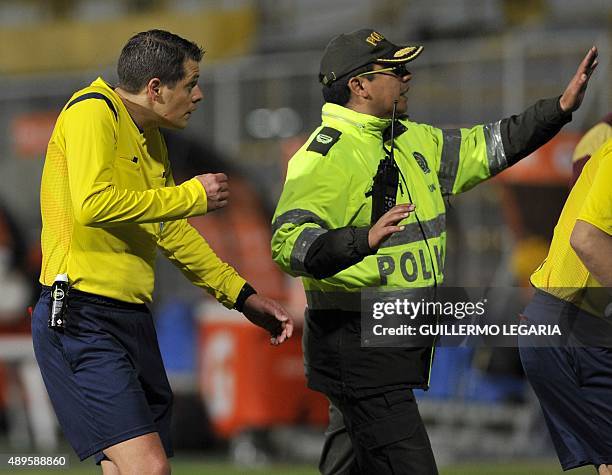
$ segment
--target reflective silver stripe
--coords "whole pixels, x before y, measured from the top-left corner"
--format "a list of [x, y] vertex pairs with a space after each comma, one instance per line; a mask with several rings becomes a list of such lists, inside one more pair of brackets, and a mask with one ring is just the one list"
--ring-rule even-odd
[[508, 164], [504, 149], [500, 131], [500, 125], [501, 121], [496, 121], [498, 122], [488, 124], [483, 127], [487, 150], [487, 157], [491, 176], [493, 176], [507, 168]]
[[318, 237], [328, 231], [320, 228], [307, 228], [301, 232], [295, 242], [290, 259], [290, 267], [297, 275], [309, 275], [304, 266], [305, 257], [312, 244]]
[[[392, 235], [388, 240], [379, 247], [386, 248], [425, 240], [418, 223], [416, 222], [405, 225], [405, 229]], [[445, 231], [445, 213], [442, 213], [431, 220], [423, 221], [421, 223], [427, 239], [438, 237]]]
[[443, 139], [443, 144], [439, 177], [443, 194], [452, 194], [453, 188], [458, 171], [460, 159], [461, 133], [461, 129], [442, 129]]
[[272, 225], [272, 235], [283, 225], [288, 223], [297, 225], [298, 226], [308, 222], [311, 222], [316, 224], [323, 228], [327, 229], [328, 227], [324, 220], [314, 213], [310, 211], [302, 209], [294, 209], [284, 213], [276, 218]]
[[389, 291], [375, 288], [365, 288], [360, 291], [352, 292], [326, 292], [315, 290], [305, 291], [309, 310], [341, 310], [353, 312], [361, 312], [365, 305], [370, 312], [372, 302], [385, 302], [392, 301], [396, 299], [411, 299], [432, 298], [434, 291], [433, 287], [414, 288]]

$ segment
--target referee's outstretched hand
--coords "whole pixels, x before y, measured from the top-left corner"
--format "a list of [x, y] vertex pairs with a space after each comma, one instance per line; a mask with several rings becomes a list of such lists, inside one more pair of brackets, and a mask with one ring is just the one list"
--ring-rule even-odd
[[373, 250], [377, 250], [383, 242], [387, 240], [391, 235], [404, 229], [404, 226], [399, 226], [398, 223], [409, 216], [410, 212], [414, 211], [415, 207], [413, 204], [400, 204], [402, 205], [397, 205], [384, 214], [380, 218], [370, 229], [368, 235], [368, 241], [369, 247]]
[[570, 81], [559, 101], [561, 109], [566, 112], [573, 112], [579, 108], [584, 97], [589, 80], [598, 63], [597, 57], [598, 53], [596, 46], [592, 46], [578, 67], [577, 71]]
[[257, 294], [252, 294], [245, 301], [242, 311], [245, 316], [254, 324], [268, 331], [271, 336], [271, 344], [278, 345], [282, 343], [292, 335], [294, 324], [287, 311], [277, 302], [273, 300]]
[[205, 190], [207, 197], [207, 211], [209, 212], [226, 206], [228, 202], [229, 194], [228, 177], [222, 173], [217, 173], [215, 174], [205, 174], [194, 177], [201, 183]]

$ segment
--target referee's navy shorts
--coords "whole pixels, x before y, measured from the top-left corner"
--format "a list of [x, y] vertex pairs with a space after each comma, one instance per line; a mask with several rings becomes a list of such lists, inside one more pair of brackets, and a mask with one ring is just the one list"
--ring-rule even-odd
[[[540, 340], [521, 335], [519, 339], [521, 360], [527, 377], [537, 395], [562, 468], [567, 470], [586, 465], [612, 464], [612, 348], [600, 347], [576, 346], [577, 342], [565, 341], [563, 345], [558, 338], [552, 338], [552, 344], [547, 346]], [[568, 313], [571, 319], [593, 319], [578, 308], [543, 292], [538, 291], [524, 312], [527, 324], [561, 324], [567, 329]], [[534, 340], [540, 345], [534, 347]]]
[[47, 390], [64, 434], [81, 460], [94, 455], [97, 463], [104, 459], [103, 450], [118, 443], [149, 433], [158, 432], [168, 457], [173, 455], [170, 434], [172, 392], [165, 372], [151, 315], [145, 304], [132, 304], [71, 289], [67, 309], [67, 325], [64, 331], [49, 329], [47, 325], [50, 303], [50, 289], [44, 287], [32, 317], [32, 334], [35, 354]]

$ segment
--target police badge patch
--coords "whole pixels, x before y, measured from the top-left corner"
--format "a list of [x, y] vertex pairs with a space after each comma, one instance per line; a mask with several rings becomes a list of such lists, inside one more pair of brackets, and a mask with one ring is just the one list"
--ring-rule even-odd
[[413, 155], [418, 164], [425, 174], [427, 174], [431, 172], [426, 159], [423, 155], [418, 152], [413, 152]]
[[334, 144], [340, 139], [341, 132], [335, 129], [328, 127], [323, 127], [315, 137], [309, 145], [307, 149], [309, 151], [313, 151], [325, 156], [329, 151]]

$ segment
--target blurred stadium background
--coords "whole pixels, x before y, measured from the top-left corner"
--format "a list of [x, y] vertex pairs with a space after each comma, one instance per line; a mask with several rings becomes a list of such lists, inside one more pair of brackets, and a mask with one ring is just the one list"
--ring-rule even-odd
[[[269, 221], [282, 185], [286, 162], [320, 120], [321, 93], [316, 77], [321, 52], [332, 35], [371, 25], [396, 42], [415, 41], [425, 45], [425, 53], [414, 63], [409, 112], [413, 120], [443, 127], [489, 122], [522, 110], [537, 99], [560, 94], [590, 45], [598, 45], [601, 62], [582, 107], [558, 137], [512, 170], [451, 202], [446, 273], [449, 286], [526, 286], [528, 276], [543, 257], [568, 189], [573, 148], [583, 133], [612, 109], [611, 79], [612, 5], [609, 0], [182, 0], [0, 0], [0, 396], [0, 453], [71, 453], [71, 473], [96, 473], [91, 463], [80, 464], [62, 439], [33, 361], [26, 307], [36, 301], [40, 251], [39, 183], [46, 145], [56, 116], [71, 93], [101, 75], [111, 83], [116, 79], [114, 65], [122, 44], [134, 33], [151, 28], [165, 28], [200, 43], [206, 49], [201, 78], [205, 99], [184, 132], [166, 134], [178, 181], [202, 172], [223, 171], [230, 175], [233, 201], [227, 209], [192, 221], [214, 248], [262, 292], [283, 301], [298, 320], [304, 311], [301, 284], [276, 270], [269, 256]], [[189, 285], [171, 265], [160, 260], [154, 311], [164, 359], [176, 396], [174, 434], [178, 454], [174, 473], [225, 473], [314, 474], [326, 418], [325, 399], [305, 388], [298, 335], [290, 344], [272, 350], [266, 336]], [[418, 397], [443, 474], [545, 474], [560, 473], [537, 403], [523, 379], [515, 348], [445, 349], [438, 352], [430, 391]], [[522, 301], [499, 302], [501, 312], [519, 312]]]

